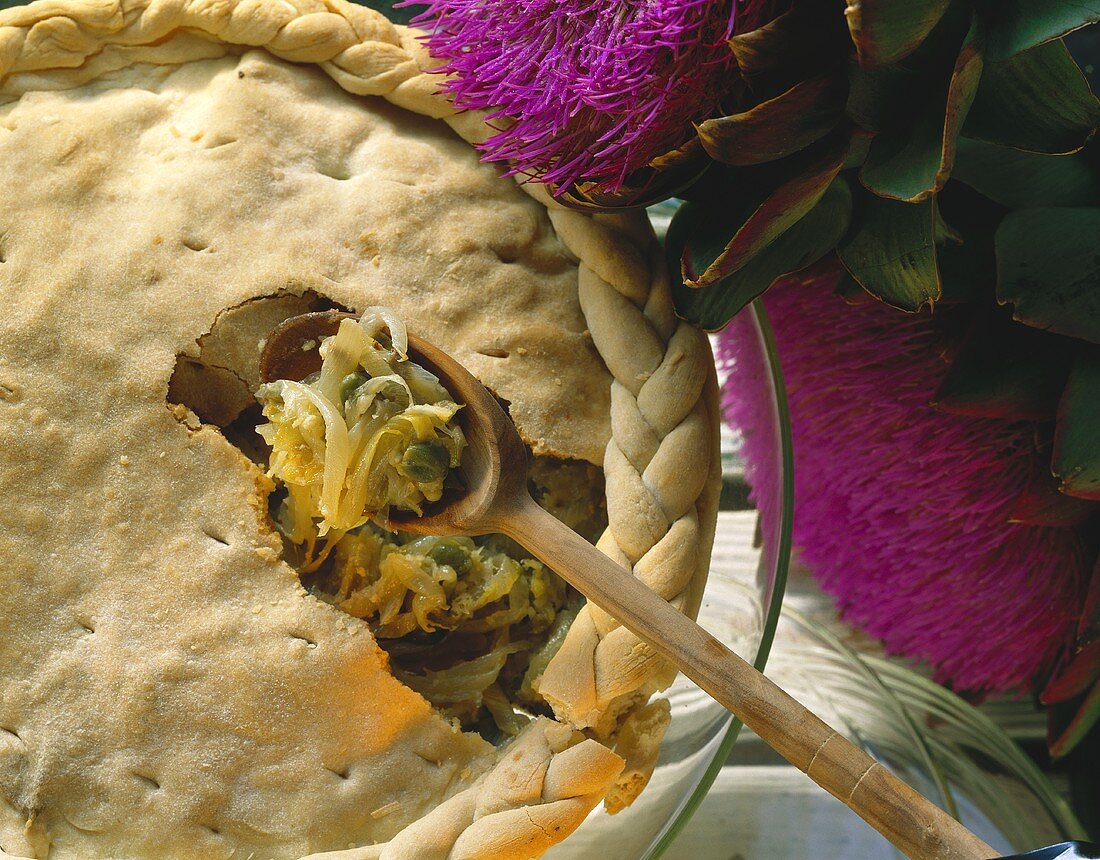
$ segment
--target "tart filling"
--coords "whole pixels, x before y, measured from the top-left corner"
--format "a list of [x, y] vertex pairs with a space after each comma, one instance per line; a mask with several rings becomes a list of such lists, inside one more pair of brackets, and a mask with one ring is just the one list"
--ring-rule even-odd
[[533, 712], [550, 712], [534, 686], [561, 642], [577, 609], [578, 598], [553, 571], [511, 547], [505, 552], [500, 538], [446, 538], [392, 534], [369, 524], [344, 535], [336, 544], [330, 563], [313, 575], [303, 575], [304, 584], [317, 596], [368, 622], [380, 645], [389, 653], [394, 676], [429, 700], [442, 713], [490, 737], [517, 734]]
[[286, 536], [295, 543], [310, 541], [311, 556], [315, 537], [327, 537], [321, 558], [341, 535], [370, 521], [385, 525], [390, 505], [421, 515], [423, 502], [439, 501], [449, 469], [458, 465], [465, 442], [462, 431], [452, 420], [460, 408], [434, 375], [408, 360], [406, 326], [388, 309], [369, 309], [358, 322], [344, 318], [335, 336], [325, 338], [319, 346], [321, 370], [302, 381], [282, 379], [262, 385], [256, 394], [269, 421], [256, 429], [272, 449], [269, 473], [288, 489], [277, 519]]

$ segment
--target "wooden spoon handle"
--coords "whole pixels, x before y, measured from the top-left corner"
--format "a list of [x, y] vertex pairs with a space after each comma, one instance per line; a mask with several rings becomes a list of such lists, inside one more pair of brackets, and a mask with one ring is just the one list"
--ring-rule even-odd
[[842, 736], [689, 618], [680, 613], [633, 576], [530, 500], [513, 508], [509, 520], [497, 524], [505, 532], [650, 645], [741, 720], [778, 753], [865, 820], [911, 860], [976, 860], [998, 856], [997, 852]]

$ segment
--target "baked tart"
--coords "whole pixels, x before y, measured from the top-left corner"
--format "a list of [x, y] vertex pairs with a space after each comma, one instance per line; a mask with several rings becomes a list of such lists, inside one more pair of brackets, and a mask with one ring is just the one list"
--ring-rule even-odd
[[706, 337], [674, 317], [659, 252], [644, 216], [580, 214], [480, 163], [472, 144], [490, 133], [480, 115], [453, 110], [415, 33], [341, 0], [41, 0], [0, 14], [0, 498], [0, 856], [26, 858], [529, 858], [568, 836], [598, 804], [621, 810], [646, 785], [670, 709], [656, 694], [673, 674], [646, 645], [503, 538], [416, 539], [380, 528], [384, 505], [430, 503], [462, 456], [452, 402], [412, 370], [359, 365], [325, 388], [349, 434], [366, 415], [390, 419], [418, 405], [417, 429], [389, 433], [361, 507], [322, 487], [328, 436], [293, 385], [260, 382], [259, 357], [267, 335], [289, 316], [324, 309], [350, 310], [387, 359], [396, 359], [395, 319], [463, 362], [506, 406], [532, 453], [530, 483], [539, 501], [685, 612], [697, 612], [713, 537], [718, 485], [716, 387]]

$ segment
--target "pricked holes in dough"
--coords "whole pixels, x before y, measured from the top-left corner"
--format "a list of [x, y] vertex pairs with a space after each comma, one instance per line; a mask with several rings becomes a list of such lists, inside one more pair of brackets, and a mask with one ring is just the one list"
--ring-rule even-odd
[[203, 252], [214, 253], [209, 248], [209, 243], [203, 240], [189, 236], [185, 236], [181, 241], [183, 246], [195, 252]]
[[516, 263], [519, 258], [520, 252], [518, 248], [509, 248], [491, 247], [490, 249], [501, 263], [506, 264], [511, 264]]
[[16, 729], [4, 726], [0, 726], [0, 741], [7, 740], [22, 748], [26, 747], [25, 742], [19, 734]]
[[210, 149], [217, 149], [237, 143], [239, 139], [236, 137], [228, 134], [218, 133], [207, 138], [205, 148]]
[[318, 173], [331, 179], [339, 181], [346, 181], [351, 179], [353, 174], [345, 165], [327, 164], [320, 164], [317, 168]]
[[291, 639], [298, 641], [304, 642], [308, 648], [313, 649], [317, 648], [317, 642], [313, 639], [301, 632], [292, 632], [288, 634]]
[[215, 530], [204, 526], [202, 530], [204, 535], [211, 540], [222, 546], [226, 547], [230, 546], [230, 542], [227, 538], [220, 534]]
[[17, 403], [21, 398], [21, 387], [15, 383], [11, 382], [6, 383], [0, 379], [0, 402]]
[[104, 828], [96, 827], [90, 827], [82, 826], [73, 821], [68, 815], [62, 814], [63, 820], [72, 828], [76, 831], [83, 834], [98, 834], [104, 832]]
[[158, 791], [161, 789], [161, 785], [158, 780], [148, 773], [141, 771], [135, 770], [131, 772], [135, 778], [151, 791]]

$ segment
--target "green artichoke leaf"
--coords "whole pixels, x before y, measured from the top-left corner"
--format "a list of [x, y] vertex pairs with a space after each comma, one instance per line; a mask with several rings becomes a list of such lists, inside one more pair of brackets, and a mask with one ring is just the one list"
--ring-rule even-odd
[[1100, 102], [1092, 92], [1085, 77], [1060, 39], [1025, 51], [1005, 61], [987, 64], [962, 130], [967, 137], [1037, 153], [1068, 154], [1080, 150], [1093, 135], [1100, 121]]
[[1001, 61], [1030, 48], [1056, 39], [1084, 26], [1100, 21], [1100, 0], [998, 0], [983, 7], [987, 32], [987, 60]]
[[1081, 616], [1078, 622], [1077, 637], [1079, 643], [1085, 642], [1100, 641], [1100, 556], [1098, 556], [1095, 563], [1085, 598]]
[[869, 294], [845, 269], [841, 275], [834, 290], [835, 294], [851, 306], [855, 306], [875, 301], [874, 297]]
[[679, 272], [679, 280], [690, 287], [703, 287], [716, 283], [739, 269], [815, 206], [838, 173], [847, 153], [851, 130], [846, 122], [816, 143], [786, 158], [762, 165], [738, 168], [728, 167], [700, 202], [706, 206], [708, 217], [697, 217], [694, 210], [674, 216], [666, 246], [673, 272]]
[[871, 133], [881, 133], [893, 125], [906, 122], [914, 95], [920, 96], [923, 86], [923, 76], [919, 70], [899, 66], [865, 69], [852, 62], [849, 66], [849, 95], [846, 112], [849, 117], [859, 128]]
[[852, 132], [848, 153], [842, 168], [844, 170], [860, 167], [865, 162], [870, 146], [873, 141], [874, 134], [863, 129], [856, 127]]
[[424, 10], [417, 7], [403, 8], [395, 8], [395, 3], [388, 0], [353, 0], [358, 4], [379, 11], [390, 20], [396, 23], [408, 24], [412, 18]]
[[1097, 252], [1097, 240], [1100, 235], [1100, 207], [1037, 207], [1012, 211], [1002, 221], [996, 232], [997, 276], [997, 299], [1002, 303], [1012, 303], [1015, 307], [1015, 318], [1029, 325], [1100, 344], [1100, 256]]
[[1073, 749], [1100, 717], [1100, 695], [1096, 694], [1100, 686], [1100, 640], [1096, 637], [1100, 630], [1100, 559], [1098, 559], [1092, 573], [1078, 626], [1076, 649], [1061, 665], [1040, 695], [1040, 702], [1052, 706], [1048, 714], [1048, 745], [1053, 755], [1061, 757]]
[[1052, 472], [1061, 480], [1061, 491], [1079, 498], [1100, 500], [1100, 384], [1100, 347], [1083, 343], [1069, 376], [1058, 407], [1058, 418], [1055, 430], [1052, 458]]
[[[780, 278], [798, 271], [814, 263], [831, 251], [847, 229], [851, 213], [851, 191], [843, 177], [837, 176], [816, 205], [802, 218], [781, 234], [759, 254], [734, 273], [715, 284], [701, 289], [691, 288], [674, 278], [672, 292], [677, 314], [707, 331], [718, 331], [737, 313]], [[698, 222], [708, 217], [705, 210], [690, 202], [685, 202], [680, 209], [688, 209], [682, 225], [690, 221]]]
[[873, 296], [899, 309], [915, 312], [925, 305], [931, 306], [941, 298], [942, 291], [934, 238], [935, 211], [932, 198], [927, 198], [917, 203], [909, 203], [888, 199], [867, 192], [855, 195], [852, 228], [838, 246], [838, 254], [845, 267], [860, 285]]
[[1074, 749], [1100, 720], [1100, 683], [1095, 683], [1087, 694], [1074, 700], [1053, 705], [1048, 712], [1048, 748], [1052, 758], [1058, 759], [1063, 757]]
[[801, 81], [779, 95], [738, 114], [706, 120], [697, 127], [698, 138], [712, 159], [731, 165], [744, 166], [775, 160], [792, 154], [819, 140], [834, 128], [842, 117], [847, 96], [847, 79], [841, 75], [831, 75]]
[[950, 0], [862, 0], [848, 4], [845, 13], [852, 41], [855, 45], [860, 65], [869, 68], [893, 64], [911, 54], [931, 32], [949, 6]]
[[1040, 702], [1047, 705], [1066, 701], [1086, 693], [1100, 678], [1100, 641], [1093, 641], [1080, 648], [1060, 669], [1046, 686], [1040, 695]]
[[[1098, 510], [1095, 502], [1069, 496], [1059, 491], [1058, 484], [1048, 470], [1044, 469], [1025, 488], [1014, 502], [1008, 518], [1010, 523], [1054, 527], [1076, 527], [1088, 521]], [[1066, 695], [1065, 699], [1077, 695], [1078, 691]], [[1062, 687], [1054, 687], [1055, 692], [1061, 691]], [[1051, 698], [1043, 703], [1059, 700]]]
[[[904, 117], [881, 131], [872, 142], [860, 175], [863, 185], [881, 196], [913, 202], [925, 199], [941, 189], [951, 172], [958, 135], [977, 92], [983, 68], [982, 37], [979, 21], [973, 16], [968, 31], [953, 62], [907, 80], [904, 94], [896, 94], [894, 103], [906, 105]], [[947, 40], [951, 34], [941, 32], [954, 16], [947, 16], [937, 29], [936, 39]]]
[[938, 199], [934, 203], [933, 239], [935, 243], [941, 250], [952, 245], [962, 245], [963, 237], [961, 233], [943, 218]]
[[996, 230], [1005, 213], [1005, 209], [962, 183], [951, 180], [936, 197], [937, 212], [953, 230], [954, 238], [950, 241], [938, 242], [937, 255], [942, 287], [942, 302], [954, 304], [979, 301], [992, 303], [995, 295], [996, 279], [996, 259], [994, 241]]
[[1070, 156], [1037, 154], [960, 137], [952, 177], [966, 184], [990, 199], [1008, 208], [1023, 208], [1040, 206], [1079, 206], [1100, 203], [1100, 166], [1095, 158], [1087, 158], [1088, 152]]
[[975, 320], [931, 403], [933, 407], [945, 412], [981, 417], [1042, 421], [1054, 418], [1073, 358], [1073, 341], [1013, 322], [1005, 309], [994, 307]]
[[574, 209], [602, 211], [635, 209], [655, 204], [661, 201], [687, 193], [689, 188], [698, 182], [714, 165], [703, 149], [697, 137], [693, 137], [681, 146], [657, 157], [646, 166], [630, 174], [615, 192], [601, 190], [599, 183], [586, 182], [576, 183], [561, 192], [558, 201]]
[[755, 30], [735, 35], [728, 42], [737, 62], [739, 75], [758, 99], [764, 100], [778, 95], [800, 81], [813, 76], [829, 73], [842, 67], [850, 49], [845, 23], [835, 7], [828, 4], [813, 3], [797, 5]]

